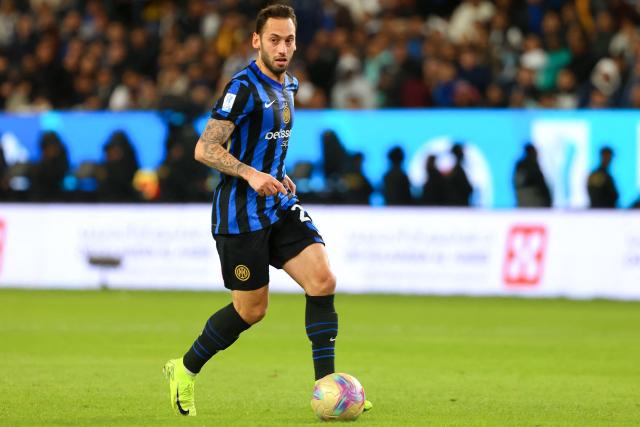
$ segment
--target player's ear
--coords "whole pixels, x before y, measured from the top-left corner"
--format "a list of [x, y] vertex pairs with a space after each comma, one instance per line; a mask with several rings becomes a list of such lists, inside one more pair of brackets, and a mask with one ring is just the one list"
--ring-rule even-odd
[[252, 36], [252, 47], [255, 49], [259, 49], [260, 47], [260, 36], [258, 33], [254, 32]]

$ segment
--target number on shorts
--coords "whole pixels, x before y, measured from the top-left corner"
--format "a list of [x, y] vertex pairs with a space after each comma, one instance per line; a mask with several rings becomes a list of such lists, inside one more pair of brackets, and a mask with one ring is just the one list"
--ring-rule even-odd
[[291, 208], [292, 211], [298, 210], [299, 212], [299, 218], [301, 222], [304, 222], [311, 221], [311, 219], [303, 207], [298, 204], [294, 204]]

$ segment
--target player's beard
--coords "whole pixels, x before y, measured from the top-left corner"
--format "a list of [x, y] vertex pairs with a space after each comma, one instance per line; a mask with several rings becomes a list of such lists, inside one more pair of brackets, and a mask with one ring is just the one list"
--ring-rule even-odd
[[287, 69], [288, 64], [289, 60], [287, 57], [287, 64], [283, 67], [277, 66], [273, 59], [269, 58], [267, 54], [260, 51], [260, 55], [263, 63], [274, 75], [278, 77], [282, 75]]

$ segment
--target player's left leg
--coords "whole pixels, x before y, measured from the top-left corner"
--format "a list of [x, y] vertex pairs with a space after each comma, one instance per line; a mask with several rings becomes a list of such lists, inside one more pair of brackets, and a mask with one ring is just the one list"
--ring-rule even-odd
[[[305, 326], [307, 335], [312, 344], [312, 355], [316, 380], [335, 372], [335, 342], [338, 332], [338, 317], [334, 305], [334, 297], [336, 286], [336, 279], [330, 267], [328, 256], [321, 237], [308, 214], [297, 204], [288, 213], [272, 236], [272, 243], [275, 247], [271, 258], [272, 265], [283, 269], [305, 290], [306, 300]], [[368, 399], [365, 403], [365, 411], [371, 410], [372, 405]]]
[[330, 268], [327, 254], [323, 245], [319, 243], [313, 243], [305, 248], [298, 254], [283, 264], [283, 269], [305, 290], [306, 296], [305, 327], [307, 335], [312, 344], [312, 354], [316, 380], [334, 372], [335, 348], [335, 342], [338, 332], [338, 317], [334, 305], [334, 297], [336, 280]]
[[[274, 267], [283, 269], [305, 290], [306, 296], [305, 326], [307, 335], [312, 345], [312, 355], [316, 380], [335, 372], [335, 342], [338, 332], [338, 317], [334, 305], [334, 296], [336, 285], [336, 279], [330, 267], [323, 240], [307, 212], [300, 205], [295, 204], [286, 212], [281, 220], [275, 224], [270, 239], [270, 262]], [[365, 410], [371, 409], [371, 403], [366, 401]]]

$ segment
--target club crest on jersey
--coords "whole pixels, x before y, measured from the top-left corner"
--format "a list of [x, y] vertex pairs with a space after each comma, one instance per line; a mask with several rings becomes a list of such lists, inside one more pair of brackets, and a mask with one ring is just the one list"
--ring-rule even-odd
[[282, 115], [284, 123], [287, 124], [290, 122], [291, 118], [291, 111], [289, 107], [288, 102], [285, 102], [285, 104]]
[[237, 279], [241, 281], [247, 281], [250, 277], [250, 271], [248, 267], [244, 265], [237, 265], [235, 268], [234, 272]]

